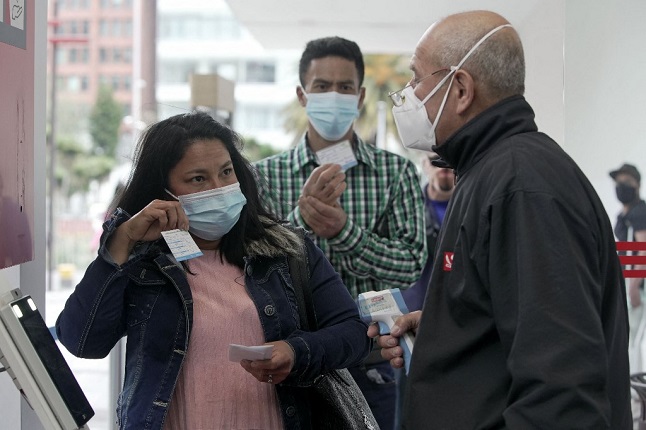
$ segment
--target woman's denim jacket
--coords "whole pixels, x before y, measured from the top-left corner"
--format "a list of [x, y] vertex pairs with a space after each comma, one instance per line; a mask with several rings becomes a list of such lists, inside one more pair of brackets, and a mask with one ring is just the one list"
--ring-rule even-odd
[[[193, 304], [186, 273], [173, 257], [154, 244], [147, 244], [134, 252], [126, 263], [120, 266], [114, 263], [105, 246], [106, 239], [129, 215], [119, 208], [105, 224], [98, 257], [87, 269], [83, 278], [69, 298], [56, 323], [57, 334], [63, 345], [75, 356], [87, 358], [104, 358], [123, 335], [127, 336], [125, 382], [119, 398], [117, 413], [120, 429], [162, 429], [164, 421], [187, 349], [191, 333]], [[299, 318], [285, 251], [274, 257], [264, 257], [250, 253], [245, 259], [245, 286], [257, 308], [266, 341], [286, 340], [295, 351], [295, 362], [290, 376], [282, 383], [276, 386], [284, 427], [288, 429], [310, 429], [310, 418], [308, 398], [303, 387], [310, 385], [317, 376], [329, 369], [349, 367], [358, 364], [369, 352], [370, 342], [366, 335], [367, 326], [361, 321], [355, 304], [338, 275], [318, 248], [310, 240], [305, 239], [314, 306], [319, 327], [317, 332], [300, 331]], [[273, 234], [296, 234], [284, 227], [276, 227]]]

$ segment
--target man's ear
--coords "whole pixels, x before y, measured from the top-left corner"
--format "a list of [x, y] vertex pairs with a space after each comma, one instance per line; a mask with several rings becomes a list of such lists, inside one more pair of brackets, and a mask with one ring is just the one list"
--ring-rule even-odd
[[358, 108], [360, 111], [363, 107], [364, 102], [365, 98], [365, 87], [361, 87], [360, 89], [359, 98]]
[[305, 92], [301, 86], [297, 86], [296, 88], [296, 92], [299, 103], [302, 107], [305, 107], [307, 103], [307, 99], [305, 93]]
[[453, 88], [457, 93], [456, 110], [457, 115], [464, 114], [472, 105], [475, 98], [475, 83], [472, 76], [466, 71], [460, 69], [455, 72]]

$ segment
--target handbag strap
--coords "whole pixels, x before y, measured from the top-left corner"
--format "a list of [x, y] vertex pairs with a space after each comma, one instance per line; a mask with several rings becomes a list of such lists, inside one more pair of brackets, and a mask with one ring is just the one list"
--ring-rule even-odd
[[312, 295], [309, 287], [308, 276], [308, 270], [306, 262], [307, 251], [305, 245], [304, 230], [299, 227], [296, 231], [301, 239], [303, 245], [301, 256], [288, 256], [288, 263], [298, 307], [299, 316], [303, 330], [308, 331], [317, 331], [317, 323], [313, 305]]

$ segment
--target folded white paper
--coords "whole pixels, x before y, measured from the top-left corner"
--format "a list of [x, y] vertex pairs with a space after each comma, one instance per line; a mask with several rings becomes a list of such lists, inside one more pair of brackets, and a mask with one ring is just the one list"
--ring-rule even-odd
[[261, 360], [270, 359], [272, 355], [273, 345], [249, 346], [234, 344], [229, 344], [229, 361], [238, 362], [242, 360]]

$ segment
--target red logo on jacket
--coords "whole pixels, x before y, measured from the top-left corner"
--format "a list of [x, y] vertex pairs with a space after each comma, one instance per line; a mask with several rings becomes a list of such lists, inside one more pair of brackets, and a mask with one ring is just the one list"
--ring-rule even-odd
[[453, 262], [454, 254], [453, 252], [445, 252], [444, 255], [443, 266], [443, 270], [446, 271], [451, 271]]

